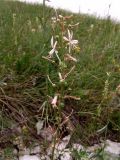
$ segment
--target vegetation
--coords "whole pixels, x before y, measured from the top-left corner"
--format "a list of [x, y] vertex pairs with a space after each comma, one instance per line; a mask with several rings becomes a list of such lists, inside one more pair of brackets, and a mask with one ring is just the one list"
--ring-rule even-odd
[[[120, 108], [108, 105], [113, 97], [116, 89], [120, 82], [120, 47], [119, 43], [120, 39], [120, 24], [119, 24], [108, 19], [99, 19], [85, 15], [73, 14], [72, 17], [70, 12], [59, 10], [57, 12], [53, 9], [47, 7], [43, 9], [42, 5], [33, 5], [17, 2], [0, 1], [0, 131], [0, 148], [4, 142], [10, 141], [10, 136], [14, 140], [19, 131], [12, 125], [15, 124], [21, 127], [23, 136], [25, 141], [29, 141], [32, 135], [37, 140], [39, 137], [36, 132], [35, 125], [39, 120], [43, 120], [45, 127], [49, 125], [57, 131], [57, 136], [62, 137], [69, 133], [72, 134], [72, 141], [78, 140], [82, 143], [91, 145], [99, 142], [101, 137], [104, 139], [109, 138], [115, 141], [120, 141]], [[70, 68], [74, 66], [73, 62], [68, 63], [64, 61], [64, 56], [67, 52], [71, 53], [74, 58], [77, 58], [72, 61], [77, 61], [75, 68], [65, 80], [64, 84], [59, 83], [61, 76], [57, 73], [59, 72], [63, 75], [70, 72]], [[79, 42], [72, 52], [68, 50], [68, 47], [62, 36], [67, 36], [68, 30], [73, 32], [73, 38]], [[62, 66], [60, 66], [58, 57], [52, 59], [48, 56], [51, 49], [50, 40], [57, 41], [58, 45], [56, 48], [61, 54], [59, 58], [63, 60]], [[55, 96], [57, 91], [57, 96], [60, 94], [57, 107], [50, 103]], [[55, 27], [51, 18], [55, 15], [59, 17], [61, 23], [57, 22]], [[57, 88], [51, 85], [51, 82], [57, 84]], [[5, 134], [8, 127], [10, 131]], [[55, 61], [54, 65], [49, 61]], [[62, 21], [65, 17], [66, 21]], [[66, 118], [68, 119], [66, 124]], [[66, 28], [61, 28], [61, 26]]]

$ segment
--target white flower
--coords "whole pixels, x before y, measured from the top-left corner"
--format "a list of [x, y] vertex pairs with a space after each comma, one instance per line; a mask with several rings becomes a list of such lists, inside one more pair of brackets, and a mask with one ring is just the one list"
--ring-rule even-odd
[[50, 59], [52, 57], [55, 52], [57, 55], [58, 51], [56, 49], [57, 42], [56, 40], [54, 44], [54, 40], [53, 37], [52, 35], [51, 41], [51, 45], [52, 49], [49, 53]]
[[94, 24], [91, 24], [90, 26], [91, 30], [94, 26]]
[[53, 17], [51, 18], [53, 23], [56, 23], [60, 21], [60, 19], [56, 17]]
[[63, 39], [69, 43], [67, 43], [69, 46], [69, 53], [70, 53], [72, 48], [75, 48], [78, 43], [78, 40], [73, 40], [72, 37], [73, 39], [73, 34], [72, 30], [70, 34], [70, 30], [68, 30], [68, 38], [64, 36]]
[[51, 105], [52, 103], [53, 108], [57, 107], [57, 105], [58, 95], [57, 96], [56, 94], [52, 100]]

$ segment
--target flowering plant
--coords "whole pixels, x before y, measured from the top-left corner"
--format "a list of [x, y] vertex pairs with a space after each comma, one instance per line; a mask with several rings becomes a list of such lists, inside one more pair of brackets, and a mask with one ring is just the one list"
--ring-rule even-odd
[[[67, 20], [69, 20], [74, 17], [72, 16], [66, 16], [58, 15], [57, 11], [55, 9], [56, 15], [56, 16], [51, 18], [52, 22], [51, 21], [52, 27], [52, 33], [53, 33], [51, 37], [51, 50], [49, 51], [47, 56], [43, 56], [44, 59], [46, 60], [54, 66], [55, 70], [56, 80], [53, 78], [51, 73], [49, 71], [47, 74], [47, 78], [48, 82], [51, 86], [53, 91], [52, 94], [53, 95], [47, 95], [52, 98], [51, 99], [49, 102], [50, 105], [54, 108], [60, 108], [62, 103], [62, 108], [64, 105], [64, 101], [65, 97], [70, 97], [74, 98], [74, 96], [66, 95], [66, 91], [65, 89], [67, 85], [67, 88], [71, 86], [70, 85], [67, 80], [74, 71], [75, 70], [75, 66], [77, 62], [78, 61], [74, 55], [75, 51], [75, 48], [79, 48], [78, 45], [78, 40], [74, 39], [73, 36], [73, 32], [70, 27], [71, 25], [73, 29], [75, 27], [79, 24], [72, 25], [67, 23]], [[76, 100], [80, 99], [75, 97]], [[54, 72], [53, 69], [52, 72]]]

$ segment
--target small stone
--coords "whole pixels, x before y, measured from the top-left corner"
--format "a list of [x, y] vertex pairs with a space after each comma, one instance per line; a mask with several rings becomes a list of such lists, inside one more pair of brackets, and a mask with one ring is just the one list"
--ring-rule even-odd
[[40, 146], [35, 146], [35, 147], [31, 149], [30, 153], [33, 154], [39, 154], [41, 151]]
[[106, 152], [110, 152], [108, 153], [114, 154], [120, 156], [120, 143], [113, 142], [109, 140], [106, 141], [106, 146], [104, 150]]
[[65, 149], [63, 153], [60, 158], [62, 160], [72, 160], [72, 158], [71, 153], [69, 149]]
[[83, 146], [80, 144], [76, 144], [78, 143], [74, 144], [73, 145], [73, 149], [77, 150], [78, 151], [83, 150], [84, 151], [85, 150]]
[[44, 121], [39, 120], [36, 124], [37, 134], [38, 135], [39, 135], [43, 127]]
[[48, 127], [41, 130], [40, 134], [43, 139], [49, 141], [47, 142], [51, 142], [53, 138], [54, 134], [54, 129], [50, 126], [48, 126]]
[[20, 157], [19, 156], [19, 160], [39, 160], [41, 159], [37, 156], [25, 155]]

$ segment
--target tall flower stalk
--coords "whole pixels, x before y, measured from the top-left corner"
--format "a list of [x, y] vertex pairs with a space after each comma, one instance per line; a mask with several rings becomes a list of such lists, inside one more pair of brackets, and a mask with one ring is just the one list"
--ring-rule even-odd
[[[72, 16], [66, 16], [58, 15], [57, 10], [56, 12], [56, 16], [54, 17], [52, 17], [52, 23], [51, 21], [52, 27], [52, 34], [50, 44], [51, 44], [50, 48], [51, 48], [47, 56], [43, 56], [44, 59], [55, 69], [47, 73], [47, 81], [51, 87], [53, 92], [49, 93], [51, 94], [50, 96], [48, 92], [48, 96], [51, 97], [48, 103], [49, 103], [52, 108], [58, 110], [60, 116], [61, 114], [61, 112], [64, 107], [64, 100], [68, 95], [66, 95], [67, 93], [67, 89], [69, 88], [71, 83], [70, 80], [71, 75], [74, 74], [75, 70], [75, 65], [76, 67], [77, 60], [75, 56], [76, 50], [76, 48], [80, 48], [78, 46], [78, 40], [74, 39], [73, 37], [73, 33], [72, 29], [69, 28], [70, 24], [68, 24], [68, 20], [69, 20], [74, 17]], [[45, 6], [45, 0], [44, 1], [44, 8]], [[52, 74], [54, 71], [54, 75]], [[72, 97], [74, 96], [70, 96], [70, 95], [68, 96]], [[69, 78], [69, 82], [68, 80]]]
[[[78, 62], [77, 57], [76, 59], [75, 53], [79, 50], [78, 41], [79, 40], [74, 39], [73, 30], [71, 29], [75, 27], [78, 25], [72, 25], [68, 23], [73, 17], [74, 16], [66, 16], [58, 15], [57, 10], [55, 16], [56, 17], [52, 17], [51, 22], [51, 27], [52, 29], [51, 36], [49, 44], [50, 44], [50, 49], [47, 54], [46, 56], [42, 56], [42, 57], [46, 62], [48, 67], [46, 70], [46, 91], [47, 89], [46, 96], [46, 101], [47, 103], [46, 110], [50, 110], [52, 114], [53, 119], [55, 120], [55, 124], [57, 124], [56, 133], [58, 133], [60, 128], [61, 125], [62, 127], [62, 119], [66, 119], [63, 113], [63, 111], [65, 107], [65, 99], [68, 98], [76, 100], [80, 100], [81, 99], [70, 94], [68, 90], [70, 89], [71, 85], [73, 82], [73, 78], [72, 74], [76, 73], [75, 72], [76, 63]], [[46, 0], [43, 0], [43, 16], [44, 18], [45, 1]], [[54, 159], [54, 151], [53, 149], [53, 154], [52, 159]], [[69, 26], [71, 25], [72, 27]]]

